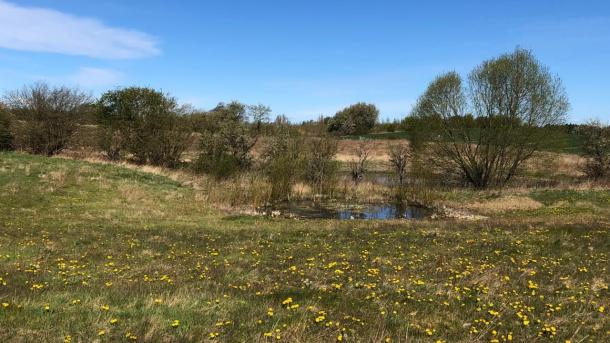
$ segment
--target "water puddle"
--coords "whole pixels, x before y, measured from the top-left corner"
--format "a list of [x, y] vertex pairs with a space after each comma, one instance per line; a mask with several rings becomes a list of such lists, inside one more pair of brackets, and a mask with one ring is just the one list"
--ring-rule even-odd
[[348, 205], [341, 205], [325, 204], [310, 202], [300, 202], [298, 203], [289, 203], [276, 206], [272, 209], [268, 209], [262, 212], [267, 215], [289, 217], [307, 219], [336, 219], [341, 220], [364, 219], [388, 220], [391, 219], [419, 219], [427, 217], [432, 214], [430, 210], [422, 207], [388, 203], [376, 204]]

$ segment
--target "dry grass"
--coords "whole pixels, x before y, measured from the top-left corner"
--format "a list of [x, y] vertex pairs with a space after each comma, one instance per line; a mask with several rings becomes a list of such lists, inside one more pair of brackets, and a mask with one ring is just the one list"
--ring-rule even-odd
[[567, 176], [575, 178], [581, 177], [584, 175], [580, 169], [584, 162], [584, 158], [581, 156], [573, 154], [569, 154], [545, 152], [537, 152], [534, 157], [527, 161], [524, 167], [527, 171], [533, 174], [552, 176]]
[[[15, 154], [1, 154], [0, 163], [0, 291], [0, 342], [61, 342], [69, 337], [72, 342], [130, 341], [133, 336], [140, 342], [334, 342], [340, 335], [345, 342], [433, 342], [488, 342], [492, 340], [522, 342], [548, 341], [601, 342], [610, 340], [609, 298], [610, 217], [588, 212], [579, 213], [556, 211], [555, 204], [565, 201], [572, 204], [590, 198], [601, 206], [606, 202], [605, 194], [576, 192], [538, 194], [539, 202], [552, 205], [553, 212], [537, 212], [517, 217], [494, 217], [472, 223], [454, 220], [392, 221], [308, 221], [225, 215], [208, 209], [216, 196], [185, 186], [166, 177], [113, 165]], [[497, 201], [499, 209], [524, 199], [501, 196]], [[61, 192], [44, 193], [41, 189], [61, 185]], [[6, 186], [18, 192], [4, 192]]]
[[463, 208], [482, 214], [487, 215], [496, 214], [511, 211], [520, 211], [535, 210], [543, 207], [543, 204], [526, 196], [512, 195], [508, 195], [497, 198], [491, 199], [487, 201], [477, 201], [470, 203], [464, 204]]
[[[399, 141], [393, 140], [365, 140], [364, 144], [369, 153], [369, 157], [372, 162], [385, 163], [389, 161], [389, 147], [393, 144], [395, 144]], [[361, 142], [357, 140], [338, 140], [338, 147], [337, 160], [344, 162], [348, 162], [356, 158], [357, 154], [357, 150]]]

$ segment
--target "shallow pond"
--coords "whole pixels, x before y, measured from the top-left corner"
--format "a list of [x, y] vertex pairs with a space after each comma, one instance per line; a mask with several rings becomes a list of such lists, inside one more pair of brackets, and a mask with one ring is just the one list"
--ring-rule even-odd
[[419, 219], [427, 217], [431, 215], [431, 211], [422, 207], [388, 203], [378, 204], [348, 205], [340, 205], [324, 204], [309, 202], [301, 202], [280, 205], [271, 210], [267, 210], [267, 213], [276, 215], [308, 219], [336, 219], [340, 220], [363, 219]]

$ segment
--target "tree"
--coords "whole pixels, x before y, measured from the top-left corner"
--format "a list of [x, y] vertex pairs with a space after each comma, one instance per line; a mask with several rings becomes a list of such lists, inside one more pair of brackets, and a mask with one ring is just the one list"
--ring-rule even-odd
[[587, 159], [583, 167], [583, 171], [589, 178], [597, 180], [601, 179], [610, 178], [610, 126], [605, 126], [599, 122], [594, 121], [582, 126], [579, 130], [584, 140], [583, 145], [583, 151]]
[[279, 116], [276, 120], [274, 127], [275, 129], [273, 134], [266, 142], [261, 155], [263, 172], [271, 184], [271, 198], [273, 201], [289, 199], [292, 193], [292, 189], [302, 172], [303, 157], [302, 146], [302, 141], [285, 117]]
[[101, 147], [110, 159], [120, 159], [125, 152], [131, 153], [137, 162], [170, 167], [174, 167], [179, 163], [182, 153], [186, 150], [191, 132], [185, 122], [184, 117], [187, 109], [179, 106], [174, 98], [155, 89], [136, 87], [130, 87], [107, 92], [103, 94], [98, 103], [98, 115], [99, 123], [103, 130], [101, 142]]
[[401, 195], [404, 193], [405, 186], [407, 181], [407, 176], [409, 163], [411, 159], [411, 153], [410, 149], [408, 145], [404, 143], [397, 143], [399, 144], [394, 144], [389, 147], [389, 155], [390, 157], [389, 162], [392, 169], [395, 175], [397, 183], [398, 189], [398, 194]]
[[228, 104], [222, 103], [205, 115], [205, 121], [202, 126], [200, 154], [196, 163], [196, 169], [212, 174], [219, 178], [227, 177], [236, 172], [249, 168], [252, 163], [251, 151], [258, 139], [258, 130], [248, 124], [247, 106], [238, 102], [232, 102]]
[[321, 137], [313, 137], [308, 139], [305, 145], [305, 160], [304, 179], [313, 189], [316, 194], [326, 194], [331, 192], [333, 188], [336, 175], [338, 168], [338, 164], [335, 158], [337, 151], [337, 143], [335, 139], [323, 136]]
[[350, 106], [336, 113], [335, 115], [330, 121], [327, 128], [329, 132], [345, 135], [360, 135], [369, 133], [377, 121], [379, 112], [375, 105], [361, 102]]
[[455, 174], [476, 188], [483, 188], [493, 185], [504, 185], [519, 171], [519, 167], [537, 151], [544, 140], [544, 126], [562, 123], [569, 107], [569, 103], [560, 79], [554, 76], [528, 51], [517, 48], [514, 52], [483, 62], [470, 73], [468, 88], [464, 89], [461, 78], [457, 73], [451, 72], [437, 77], [419, 99], [412, 113], [424, 127], [415, 127], [414, 133], [428, 133], [430, 153], [436, 164], [446, 171]]
[[13, 136], [11, 130], [11, 116], [9, 112], [5, 110], [3, 105], [0, 102], [0, 151], [13, 150], [14, 148]]
[[6, 93], [5, 100], [9, 111], [15, 115], [16, 119], [24, 121], [24, 142], [28, 150], [36, 154], [53, 155], [66, 148], [78, 126], [79, 113], [85, 106], [91, 102], [91, 97], [77, 89], [65, 87], [51, 87], [44, 83], [37, 83], [30, 86], [25, 86], [21, 89]]
[[355, 184], [358, 184], [364, 176], [367, 170], [369, 153], [369, 150], [365, 142], [367, 141], [361, 140], [358, 145], [356, 152], [356, 159], [352, 159], [350, 162], [351, 176]]
[[260, 133], [263, 129], [263, 125], [269, 123], [271, 111], [272, 111], [270, 107], [262, 104], [255, 105], [251, 105], [247, 106], [248, 113], [248, 117], [251, 121], [254, 126], [255, 130]]

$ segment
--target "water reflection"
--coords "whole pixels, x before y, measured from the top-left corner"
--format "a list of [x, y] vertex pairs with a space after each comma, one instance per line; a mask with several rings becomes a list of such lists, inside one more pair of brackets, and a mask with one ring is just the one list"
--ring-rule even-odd
[[324, 204], [308, 202], [299, 202], [297, 203], [290, 203], [277, 206], [272, 210], [265, 211], [270, 214], [275, 213], [283, 216], [307, 219], [337, 219], [341, 220], [364, 219], [376, 219], [380, 220], [389, 219], [420, 219], [430, 215], [430, 211], [424, 208], [415, 206], [408, 206], [400, 203], [396, 204], [389, 203], [360, 205], [348, 206], [344, 205], [340, 206], [333, 206], [330, 204]]
[[398, 204], [384, 204], [382, 205], [372, 206], [361, 209], [350, 209], [339, 211], [337, 213], [337, 219], [347, 220], [348, 219], [421, 219], [428, 215], [428, 211], [422, 207], [410, 206], [406, 206]]

